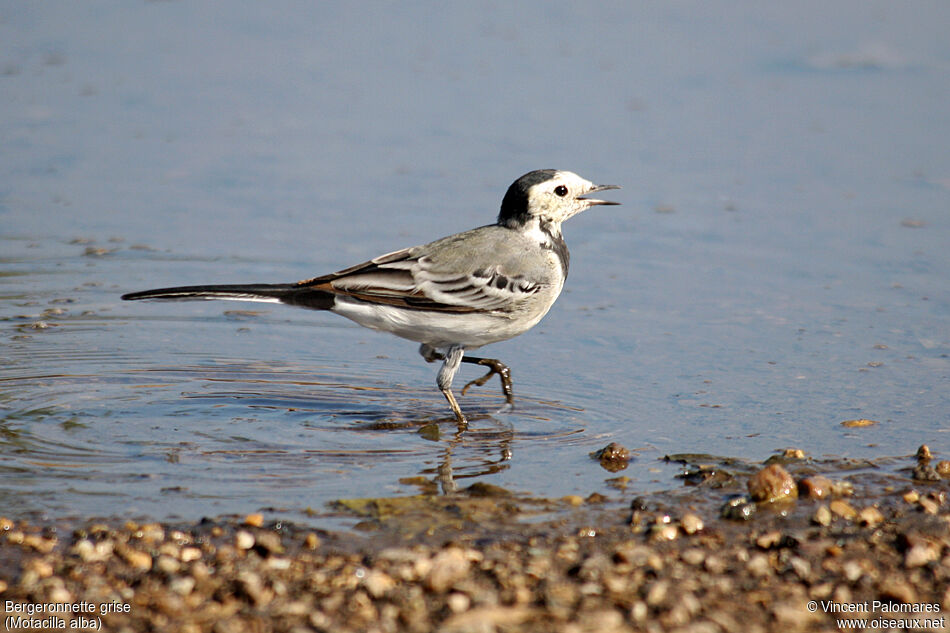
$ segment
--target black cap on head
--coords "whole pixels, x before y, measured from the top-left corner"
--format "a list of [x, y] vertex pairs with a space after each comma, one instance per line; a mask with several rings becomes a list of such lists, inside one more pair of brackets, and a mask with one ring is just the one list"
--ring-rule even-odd
[[543, 169], [530, 172], [522, 176], [510, 185], [503, 199], [498, 219], [498, 224], [506, 225], [515, 224], [522, 224], [529, 219], [528, 208], [528, 194], [531, 187], [551, 179], [557, 171], [553, 169]]

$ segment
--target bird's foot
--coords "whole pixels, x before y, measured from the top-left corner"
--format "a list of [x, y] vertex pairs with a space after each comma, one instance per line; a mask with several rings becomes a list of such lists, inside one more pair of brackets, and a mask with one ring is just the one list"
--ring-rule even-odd
[[460, 392], [463, 396], [472, 385], [482, 386], [494, 375], [498, 375], [500, 379], [503, 391], [508, 405], [513, 405], [514, 401], [513, 395], [512, 382], [510, 375], [510, 370], [508, 366], [496, 359], [475, 358], [470, 357], [462, 360], [469, 362], [489, 367], [489, 371], [484, 375], [467, 383]]

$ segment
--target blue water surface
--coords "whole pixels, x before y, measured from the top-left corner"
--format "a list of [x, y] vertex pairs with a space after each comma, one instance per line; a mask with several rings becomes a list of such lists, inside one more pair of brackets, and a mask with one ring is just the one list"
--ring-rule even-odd
[[[634, 450], [626, 495], [678, 486], [664, 454], [691, 452], [758, 460], [792, 445], [814, 457], [907, 456], [924, 442], [941, 458], [950, 453], [950, 44], [950, 5], [940, 2], [730, 3], [469, 3], [441, 6], [403, 4], [119, 2], [6, 3], [0, 11], [0, 497], [3, 513], [184, 519], [257, 511], [319, 523], [329, 501], [343, 497], [413, 494], [420, 478], [463, 486], [479, 480], [533, 495], [618, 494], [589, 453], [613, 441]], [[612, 196], [624, 206], [596, 208], [564, 225], [573, 265], [564, 293], [545, 321], [524, 336], [483, 349], [512, 366], [518, 406], [506, 412], [494, 381], [461, 399], [476, 420], [459, 436], [435, 384], [436, 367], [421, 361], [414, 344], [360, 328], [336, 316], [262, 304], [219, 303], [131, 304], [118, 301], [123, 292], [176, 284], [292, 281], [339, 269], [383, 253], [493, 221], [506, 186], [525, 171], [554, 167], [625, 187]], [[862, 417], [878, 424], [848, 429], [841, 422]], [[467, 366], [458, 381], [479, 375]]]

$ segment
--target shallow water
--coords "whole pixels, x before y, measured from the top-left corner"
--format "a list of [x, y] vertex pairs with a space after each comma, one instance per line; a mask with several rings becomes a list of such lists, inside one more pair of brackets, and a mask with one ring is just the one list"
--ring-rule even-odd
[[[938, 2], [908, 12], [881, 2], [788, 6], [604, 6], [595, 15], [564, 3], [510, 8], [471, 4], [436, 15], [408, 7], [370, 15], [340, 6], [234, 4], [226, 15], [186, 3], [110, 3], [13, 5], [0, 11], [0, 239], [0, 505], [10, 514], [192, 518], [270, 509], [282, 517], [333, 524], [325, 503], [336, 498], [414, 493], [425, 480], [448, 490], [477, 480], [544, 497], [609, 491], [609, 477], [588, 454], [614, 440], [634, 450], [629, 493], [676, 487], [675, 466], [658, 461], [666, 453], [696, 452], [756, 459], [792, 445], [814, 456], [873, 457], [907, 455], [926, 442], [939, 458], [950, 454], [950, 153], [950, 47], [943, 33], [950, 11]], [[127, 304], [117, 299], [123, 292], [175, 284], [286, 281], [308, 277], [492, 220], [506, 186], [524, 171], [553, 165], [601, 182], [622, 184], [621, 207], [594, 209], [564, 226], [573, 257], [567, 288], [551, 313], [530, 334], [483, 350], [511, 365], [518, 404], [505, 412], [496, 381], [461, 398], [474, 424], [460, 437], [435, 386], [436, 367], [422, 362], [414, 344], [367, 331], [337, 317], [278, 306], [232, 303]], [[856, 417], [876, 420], [871, 427], [845, 428], [839, 423]], [[458, 384], [480, 374], [464, 366]]]

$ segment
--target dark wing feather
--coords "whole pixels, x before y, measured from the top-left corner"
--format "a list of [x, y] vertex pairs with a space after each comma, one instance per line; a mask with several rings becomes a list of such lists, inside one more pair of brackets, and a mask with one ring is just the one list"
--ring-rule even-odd
[[522, 299], [538, 291], [540, 286], [520, 277], [509, 277], [494, 269], [479, 269], [467, 274], [440, 272], [424, 254], [420, 256], [415, 248], [397, 251], [331, 274], [298, 282], [296, 288], [349, 297], [365, 302], [403, 307], [409, 309], [430, 310], [454, 313], [467, 313], [483, 311], [505, 311]]

